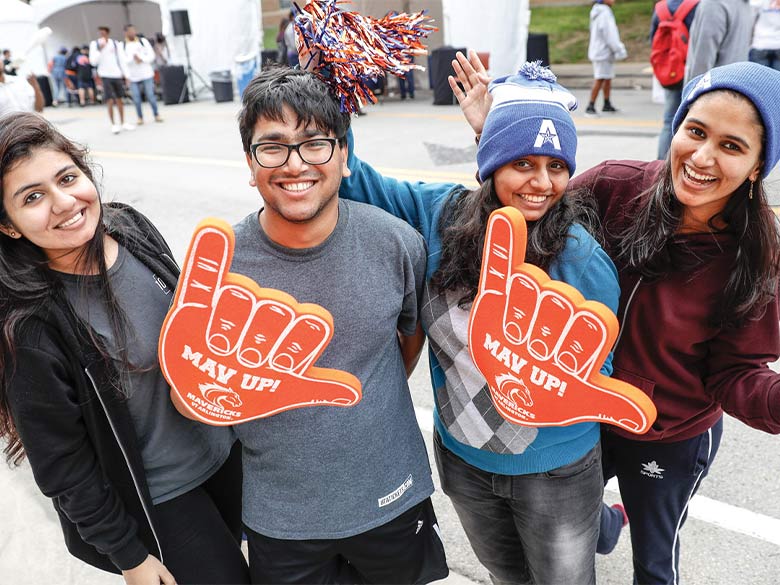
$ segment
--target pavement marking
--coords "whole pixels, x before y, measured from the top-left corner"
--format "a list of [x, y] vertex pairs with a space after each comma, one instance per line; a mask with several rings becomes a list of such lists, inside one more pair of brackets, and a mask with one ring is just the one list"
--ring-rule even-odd
[[[695, 495], [689, 505], [689, 517], [697, 519], [733, 532], [756, 538], [775, 545], [780, 545], [780, 519], [764, 515], [701, 495]], [[433, 433], [433, 413], [431, 409], [422, 407], [415, 407], [415, 412], [419, 427], [424, 431], [429, 433]], [[612, 478], [604, 488], [619, 495], [618, 485], [616, 478]]]

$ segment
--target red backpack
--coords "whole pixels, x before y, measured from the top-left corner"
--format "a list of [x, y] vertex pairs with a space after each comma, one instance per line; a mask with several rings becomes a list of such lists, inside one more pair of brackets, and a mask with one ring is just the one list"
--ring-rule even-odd
[[678, 84], [684, 80], [685, 64], [688, 50], [689, 32], [683, 20], [697, 4], [700, 0], [684, 0], [672, 16], [666, 0], [661, 0], [655, 4], [655, 12], [659, 20], [658, 27], [652, 39], [650, 61], [654, 74], [663, 87], [670, 87]]

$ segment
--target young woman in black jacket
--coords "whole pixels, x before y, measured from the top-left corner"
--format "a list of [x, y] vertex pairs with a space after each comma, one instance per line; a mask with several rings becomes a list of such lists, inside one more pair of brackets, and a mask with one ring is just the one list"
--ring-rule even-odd
[[205, 426], [180, 416], [173, 407], [156, 359], [159, 333], [179, 273], [166, 242], [148, 220], [132, 208], [118, 204], [102, 204], [85, 150], [66, 138], [37, 114], [19, 113], [5, 117], [0, 125], [0, 324], [0, 437], [8, 441], [5, 451], [8, 461], [18, 464], [27, 456], [39, 489], [54, 502], [70, 553], [96, 567], [123, 575], [127, 584], [218, 583], [248, 583], [248, 571], [240, 548], [241, 460], [230, 429]]

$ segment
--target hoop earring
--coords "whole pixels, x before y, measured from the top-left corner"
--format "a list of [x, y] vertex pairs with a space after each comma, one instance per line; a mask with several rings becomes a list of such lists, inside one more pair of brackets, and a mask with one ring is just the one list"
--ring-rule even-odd
[[754, 199], [753, 198], [753, 193], [754, 181], [751, 181], [750, 184], [749, 194], [748, 195], [750, 200]]

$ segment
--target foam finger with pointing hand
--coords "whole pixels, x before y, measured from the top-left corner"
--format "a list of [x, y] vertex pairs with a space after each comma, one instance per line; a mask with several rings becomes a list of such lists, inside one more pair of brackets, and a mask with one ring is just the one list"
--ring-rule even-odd
[[177, 409], [185, 416], [213, 425], [229, 425], [269, 416], [295, 408], [331, 406], [353, 406], [362, 398], [360, 381], [347, 371], [315, 367], [315, 363], [329, 343], [334, 331], [332, 315], [323, 307], [300, 303], [283, 291], [262, 287], [245, 276], [229, 272], [233, 254], [234, 236], [229, 224], [215, 219], [207, 219], [197, 227], [186, 256], [176, 295], [162, 328], [158, 352], [162, 371], [171, 386], [171, 397]]
[[563, 282], [551, 280], [545, 272], [525, 262], [526, 228], [522, 213], [507, 206], [492, 213], [488, 222], [479, 287], [469, 318], [469, 351], [476, 366], [486, 379], [495, 408], [509, 422], [529, 426], [557, 426], [589, 421], [604, 422], [638, 434], [646, 432], [655, 419], [656, 410], [650, 399], [639, 389], [622, 381], [606, 377], [599, 372], [617, 335], [618, 327], [614, 314], [601, 303], [585, 300], [577, 290]]

